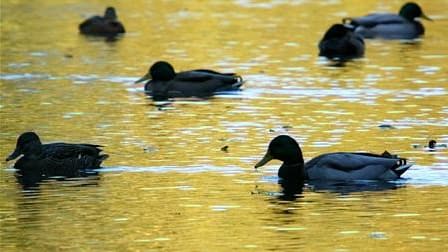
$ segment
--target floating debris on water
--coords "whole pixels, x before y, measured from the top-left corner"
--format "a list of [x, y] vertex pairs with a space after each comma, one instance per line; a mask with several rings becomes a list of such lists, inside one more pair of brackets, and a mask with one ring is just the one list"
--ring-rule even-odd
[[158, 151], [157, 150], [157, 148], [153, 146], [147, 145], [149, 146], [145, 146], [143, 149], [144, 153], [149, 153]]
[[387, 235], [383, 232], [371, 232], [369, 235], [370, 238], [377, 239], [389, 239], [385, 236]]
[[390, 124], [382, 124], [378, 126], [379, 128], [384, 129], [395, 129], [397, 128]]

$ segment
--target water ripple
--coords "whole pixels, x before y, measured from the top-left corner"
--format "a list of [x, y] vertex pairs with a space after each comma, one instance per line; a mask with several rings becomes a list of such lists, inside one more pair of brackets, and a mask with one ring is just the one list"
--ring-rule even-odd
[[105, 167], [96, 171], [105, 172], [143, 172], [164, 173], [170, 172], [185, 173], [195, 173], [212, 172], [216, 172], [226, 174], [237, 174], [245, 172], [241, 167], [233, 166], [219, 166], [208, 165], [204, 166], [181, 166], [183, 167], [175, 166], [159, 166], [137, 167], [124, 166], [112, 167]]

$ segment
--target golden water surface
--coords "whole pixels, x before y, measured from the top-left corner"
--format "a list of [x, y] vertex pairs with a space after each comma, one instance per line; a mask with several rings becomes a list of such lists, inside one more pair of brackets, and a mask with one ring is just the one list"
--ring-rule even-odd
[[[3, 160], [14, 148], [18, 134], [27, 131], [36, 131], [44, 142], [64, 141], [102, 144], [110, 156], [99, 175], [85, 179], [43, 182], [36, 190], [23, 190], [14, 177], [13, 162], [0, 164], [0, 245], [2, 251], [326, 251], [448, 251], [448, 152], [445, 148], [429, 153], [423, 146], [431, 139], [448, 143], [448, 2], [444, 0], [419, 0], [424, 11], [435, 22], [424, 21], [426, 35], [417, 42], [383, 41], [366, 41], [366, 57], [338, 68], [317, 57], [317, 43], [327, 28], [344, 17], [362, 15], [372, 11], [397, 12], [404, 1], [367, 0], [335, 1], [280, 0], [148, 1], [1, 0], [0, 156]], [[366, 183], [328, 187], [308, 184], [296, 199], [285, 200], [277, 183], [276, 171], [280, 163], [274, 162], [257, 172], [252, 167], [262, 156], [270, 139], [279, 134], [289, 134], [298, 140], [307, 159], [324, 152], [347, 151], [392, 152], [408, 158], [415, 164], [398, 182]], [[200, 101], [176, 101], [159, 109], [144, 95], [142, 85], [132, 84], [157, 60], [168, 60], [178, 70], [201, 68], [238, 72], [246, 80], [243, 91]], [[84, 18], [103, 12], [107, 5], [114, 5], [128, 32], [116, 41], [81, 36], [76, 28]], [[220, 150], [228, 145], [227, 153]]]

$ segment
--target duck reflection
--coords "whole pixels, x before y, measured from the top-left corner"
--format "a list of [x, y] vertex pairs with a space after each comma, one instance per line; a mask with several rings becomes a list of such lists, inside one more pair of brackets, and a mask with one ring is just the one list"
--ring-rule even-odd
[[53, 180], [54, 181], [64, 181], [64, 183], [73, 183], [73, 186], [85, 186], [98, 185], [98, 181], [100, 180], [99, 172], [91, 170], [86, 170], [79, 173], [77, 177], [71, 176], [47, 176], [43, 175], [40, 171], [31, 172], [27, 171], [26, 173], [18, 169], [15, 173], [16, 180], [22, 187], [25, 192], [39, 191], [39, 186], [43, 183]]
[[343, 195], [360, 192], [367, 192], [382, 191], [395, 190], [406, 186], [404, 179], [400, 180], [390, 181], [364, 180], [354, 181], [328, 181], [312, 180], [308, 181], [300, 180], [295, 180], [279, 179], [278, 184], [280, 187], [279, 192], [275, 192], [263, 191], [256, 188], [254, 194], [262, 194], [270, 196], [276, 196], [276, 199], [283, 201], [294, 201], [305, 197], [305, 191], [318, 192], [326, 192], [335, 193]]
[[390, 181], [368, 180], [361, 180], [357, 181], [310, 181], [306, 187], [310, 190], [314, 192], [329, 192], [343, 194], [348, 194], [358, 192], [366, 192], [381, 191], [394, 190], [400, 188], [405, 187], [404, 182], [398, 181]]
[[277, 183], [280, 185], [281, 189], [281, 193], [278, 198], [278, 199], [288, 201], [293, 201], [299, 198], [302, 198], [303, 189], [305, 184], [304, 180], [292, 180], [282, 179]]
[[305, 181], [301, 180], [295, 180], [279, 179], [278, 184], [280, 188], [279, 192], [266, 191], [259, 189], [257, 185], [252, 193], [253, 194], [258, 194], [270, 196], [275, 196], [278, 200], [283, 201], [294, 201], [299, 198], [303, 197], [302, 193], [305, 185]]

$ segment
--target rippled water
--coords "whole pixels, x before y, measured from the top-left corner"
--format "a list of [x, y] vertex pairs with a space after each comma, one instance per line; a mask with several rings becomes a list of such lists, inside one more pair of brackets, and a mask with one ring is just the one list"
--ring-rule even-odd
[[[434, 22], [424, 22], [427, 34], [422, 40], [412, 43], [393, 41], [367, 41], [366, 58], [338, 67], [317, 57], [317, 42], [330, 25], [349, 15], [361, 15], [373, 10], [398, 11], [401, 1], [294, 1], [146, 1], [116, 2], [115, 6], [129, 33], [115, 42], [78, 35], [77, 26], [85, 17], [104, 11], [104, 3], [100, 1], [79, 2], [70, 0], [17, 1], [3, 0], [1, 4], [0, 156], [4, 158], [13, 150], [17, 136], [24, 131], [35, 130], [44, 141], [88, 142], [106, 145], [105, 150], [110, 156], [97, 176], [78, 179], [45, 181], [35, 190], [23, 189], [14, 178], [13, 163], [1, 163], [0, 240], [2, 251], [72, 250], [111, 251], [229, 251], [259, 250], [356, 251], [365, 250], [448, 251], [448, 149], [429, 151], [424, 147], [431, 138], [443, 143], [448, 143], [448, 46], [446, 42], [448, 31], [448, 2], [441, 0], [419, 2]], [[376, 152], [387, 150], [405, 157], [415, 164], [401, 180], [389, 182], [359, 181], [347, 184], [307, 184], [297, 197], [286, 197], [277, 183], [278, 162], [254, 172], [253, 166], [263, 154], [270, 139], [284, 133], [294, 136], [300, 142], [306, 160], [323, 152], [354, 150]], [[169, 61], [179, 70], [202, 68], [239, 72], [246, 80], [244, 90], [201, 101], [181, 100], [158, 108], [143, 94], [143, 86], [132, 83], [146, 72], [150, 64], [161, 59]], [[228, 145], [227, 153], [220, 149]]]

